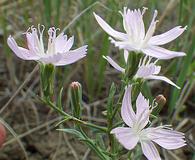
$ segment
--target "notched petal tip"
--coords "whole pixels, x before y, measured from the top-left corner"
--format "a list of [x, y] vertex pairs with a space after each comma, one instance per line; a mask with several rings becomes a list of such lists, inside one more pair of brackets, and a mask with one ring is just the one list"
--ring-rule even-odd
[[182, 52], [180, 52], [180, 56], [186, 56], [186, 53]]
[[11, 36], [13, 35], [10, 35], [9, 34], [8, 39], [13, 37]]
[[74, 42], [74, 38], [75, 40], [74, 36], [75, 35], [72, 36], [68, 39]]
[[83, 54], [87, 54], [88, 49], [88, 45], [83, 45], [85, 46], [80, 47], [81, 52], [83, 52]]
[[82, 47], [86, 49], [87, 52], [88, 48], [88, 45], [85, 45]]
[[14, 40], [15, 41], [12, 35], [9, 35], [7, 39], [7, 43]]
[[115, 134], [116, 132], [116, 128], [115, 128], [111, 130], [110, 133], [111, 134]]
[[184, 30], [187, 30], [187, 27], [189, 26], [185, 25], [187, 26], [183, 27]]

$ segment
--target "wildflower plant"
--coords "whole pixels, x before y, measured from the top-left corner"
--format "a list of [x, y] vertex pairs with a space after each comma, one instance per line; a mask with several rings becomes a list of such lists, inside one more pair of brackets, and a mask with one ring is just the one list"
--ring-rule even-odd
[[[162, 125], [162, 121], [158, 121], [158, 114], [162, 108], [166, 100], [162, 95], [151, 102], [142, 93], [142, 86], [145, 80], [162, 80], [179, 89], [179, 86], [163, 75], [159, 75], [162, 66], [157, 65], [158, 61], [162, 59], [169, 59], [184, 56], [184, 52], [171, 51], [161, 47], [160, 46], [170, 42], [178, 37], [185, 31], [186, 27], [178, 26], [162, 34], [153, 36], [156, 26], [157, 21], [155, 19], [157, 15], [157, 11], [155, 10], [151, 23], [146, 33], [143, 18], [146, 8], [141, 11], [140, 9], [134, 10], [130, 10], [125, 7], [123, 12], [121, 12], [125, 33], [117, 31], [111, 28], [101, 17], [94, 13], [95, 18], [104, 31], [110, 35], [111, 43], [123, 50], [125, 63], [124, 67], [119, 66], [110, 56], [103, 56], [112, 66], [122, 74], [120, 87], [112, 84], [108, 95], [105, 115], [107, 120], [107, 126], [101, 126], [82, 119], [83, 102], [82, 101], [82, 87], [80, 83], [76, 82], [72, 82], [69, 87], [70, 104], [72, 113], [68, 113], [64, 111], [64, 104], [62, 104], [62, 97], [64, 90], [62, 88], [58, 95], [54, 97], [54, 87], [55, 67], [60, 66], [64, 66], [75, 62], [86, 56], [87, 52], [87, 45], [71, 51], [74, 41], [74, 37], [69, 38], [61, 32], [57, 37], [58, 29], [51, 27], [48, 31], [48, 43], [47, 50], [45, 50], [43, 35], [45, 27], [39, 25], [37, 30], [35, 27], [30, 27], [25, 34], [27, 41], [27, 48], [23, 48], [17, 45], [17, 44], [12, 36], [8, 37], [7, 43], [16, 56], [24, 60], [34, 60], [38, 62], [40, 67], [40, 72], [41, 86], [43, 94], [40, 98], [42, 102], [57, 112], [63, 119], [56, 125], [59, 131], [69, 133], [74, 135], [81, 141], [94, 151], [101, 160], [117, 160], [126, 155], [126, 159], [142, 159], [138, 153], [140, 144], [143, 155], [149, 160], [160, 160], [161, 158], [159, 146], [169, 150], [181, 148], [186, 145], [184, 133], [172, 129], [170, 125]], [[84, 127], [90, 128], [92, 133], [101, 135], [102, 139], [108, 139], [102, 143], [88, 135]], [[62, 124], [71, 121], [75, 124], [70, 128], [64, 128]], [[114, 98], [118, 91], [118, 99]]]

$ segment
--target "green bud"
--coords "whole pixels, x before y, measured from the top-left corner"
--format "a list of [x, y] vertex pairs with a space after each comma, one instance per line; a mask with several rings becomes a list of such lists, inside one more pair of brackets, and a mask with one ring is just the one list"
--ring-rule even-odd
[[81, 114], [81, 110], [82, 96], [82, 87], [80, 83], [78, 82], [72, 82], [70, 85], [70, 90], [71, 106], [73, 114], [74, 117], [79, 118], [80, 118]]

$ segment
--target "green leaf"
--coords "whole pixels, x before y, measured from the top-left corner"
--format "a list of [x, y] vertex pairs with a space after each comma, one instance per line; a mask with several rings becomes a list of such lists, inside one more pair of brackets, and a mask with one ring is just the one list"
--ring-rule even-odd
[[95, 151], [98, 156], [101, 160], [111, 160], [111, 158], [107, 155], [110, 153], [106, 153], [105, 150], [103, 150], [98, 146], [97, 145], [93, 140], [89, 139], [83, 139], [82, 141], [86, 143], [91, 149]]
[[81, 132], [80, 132], [75, 129], [70, 129], [66, 128], [64, 129], [57, 129], [58, 131], [62, 131], [67, 133], [75, 135], [77, 138], [84, 140], [85, 139]]
[[83, 133], [83, 131], [81, 132], [75, 129], [57, 129], [57, 130], [72, 134], [76, 136], [80, 140], [88, 145], [88, 147], [92, 149], [94, 152], [95, 150], [95, 152], [101, 160], [111, 160], [111, 158], [105, 154], [105, 151], [98, 146], [92, 139], [88, 138], [86, 134]]
[[59, 122], [55, 125], [56, 127], [65, 122], [71, 119], [71, 117], [65, 117], [64, 119]]
[[107, 115], [108, 119], [111, 119], [111, 117], [113, 113], [113, 104], [114, 96], [116, 92], [116, 87], [114, 83], [112, 83], [109, 93], [109, 95], [107, 105]]
[[57, 104], [58, 108], [61, 108], [59, 109], [63, 110], [62, 103], [62, 98], [63, 88], [63, 86], [60, 90], [57, 100]]
[[[176, 84], [180, 86], [181, 87], [183, 86], [186, 79], [186, 78], [188, 71], [189, 67], [190, 69], [190, 65], [192, 60], [193, 54], [195, 50], [195, 45], [192, 45], [190, 48], [189, 53], [188, 51], [186, 58], [185, 56], [183, 66], [182, 68], [179, 75], [178, 80]], [[175, 105], [181, 91], [182, 90], [179, 90], [175, 88], [174, 87], [173, 92], [171, 96], [171, 98], [169, 110], [169, 114], [171, 115], [171, 114], [174, 110]], [[193, 38], [192, 44], [195, 44], [195, 38]]]

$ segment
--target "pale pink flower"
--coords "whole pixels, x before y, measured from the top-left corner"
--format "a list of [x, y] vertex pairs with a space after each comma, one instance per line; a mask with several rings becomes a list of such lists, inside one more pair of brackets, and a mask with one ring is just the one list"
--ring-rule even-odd
[[153, 17], [147, 32], [145, 30], [145, 26], [143, 20], [143, 16], [145, 12], [145, 7], [142, 12], [140, 9], [136, 10], [131, 10], [124, 7], [124, 12], [120, 12], [123, 18], [123, 26], [126, 33], [124, 33], [117, 31], [112, 28], [99, 16], [94, 13], [94, 15], [97, 21], [104, 31], [108, 33], [111, 37], [109, 38], [113, 44], [121, 49], [125, 49], [129, 51], [141, 52], [149, 56], [151, 56], [160, 59], [170, 59], [176, 57], [183, 56], [186, 54], [182, 52], [177, 52], [168, 50], [159, 46], [159, 45], [163, 45], [172, 41], [178, 37], [185, 31], [186, 27], [182, 28], [181, 26], [177, 26], [170, 30], [164, 33], [159, 35], [153, 36], [156, 26], [157, 21], [155, 19], [157, 15], [157, 10], [155, 10]]
[[16, 42], [12, 36], [10, 35], [7, 40], [8, 45], [16, 55], [20, 58], [24, 60], [35, 60], [40, 62], [44, 64], [52, 64], [56, 66], [61, 66], [70, 64], [75, 62], [86, 56], [87, 52], [87, 45], [86, 45], [74, 50], [70, 50], [73, 45], [74, 41], [74, 37], [72, 35], [72, 37], [68, 39], [66, 34], [65, 36], [64, 33], [60, 33], [57, 37], [56, 32], [60, 29], [56, 29], [53, 27], [49, 28], [48, 33], [48, 37], [49, 35], [48, 41], [47, 50], [44, 49], [43, 37], [43, 33], [45, 28], [42, 24], [42, 26], [38, 25], [38, 29], [34, 28], [33, 26], [29, 28], [27, 32], [25, 33], [27, 41], [27, 47], [29, 48], [25, 48], [18, 46]]
[[186, 145], [186, 143], [184, 139], [185, 138], [183, 133], [176, 131], [173, 130], [167, 126], [151, 127], [146, 127], [149, 122], [149, 117], [154, 107], [149, 105], [149, 101], [145, 99], [143, 95], [140, 93], [137, 98], [136, 103], [136, 114], [134, 111], [131, 104], [131, 86], [127, 86], [123, 99], [122, 103], [121, 114], [123, 120], [128, 127], [119, 127], [115, 128], [110, 132], [115, 135], [119, 142], [128, 150], [131, 150], [139, 143], [137, 142], [141, 143], [141, 147], [144, 155], [146, 156], [148, 160], [161, 160], [159, 153], [157, 149], [154, 144], [154, 142], [161, 146], [162, 147], [169, 150], [173, 149], [177, 149]]
[[[134, 77], [135, 78], [141, 78], [147, 80], [161, 80], [166, 82], [173, 86], [174, 86], [179, 89], [181, 88], [178, 86], [169, 79], [167, 77], [158, 75], [160, 73], [161, 67], [162, 66], [156, 65], [156, 64], [158, 60], [152, 62], [152, 57], [146, 56], [140, 60], [137, 71]], [[108, 56], [103, 56], [103, 58], [107, 60], [115, 69], [123, 73], [125, 73], [125, 68], [123, 68], [117, 64], [113, 59]], [[125, 50], [124, 53], [125, 61], [127, 65], [128, 54], [128, 51]]]

